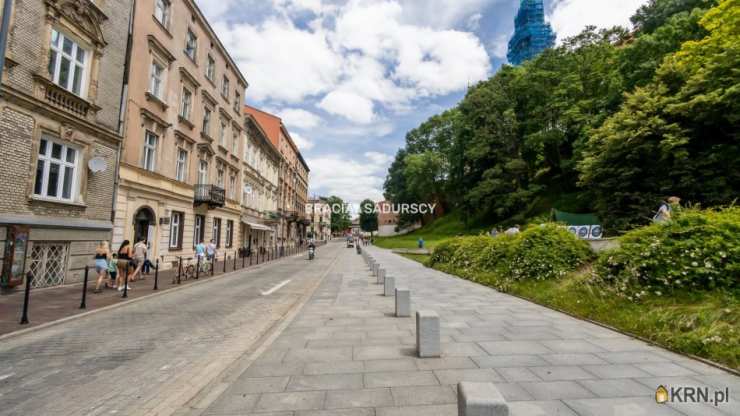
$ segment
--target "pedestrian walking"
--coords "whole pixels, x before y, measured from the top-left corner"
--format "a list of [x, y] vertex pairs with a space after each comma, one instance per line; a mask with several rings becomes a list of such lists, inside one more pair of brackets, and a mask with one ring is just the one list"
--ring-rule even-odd
[[[117, 253], [118, 257], [118, 279], [117, 290], [121, 292], [124, 288], [124, 279], [127, 275], [127, 271], [130, 269], [132, 260], [133, 252], [129, 240], [124, 240], [119, 248]], [[128, 287], [129, 291], [132, 288]]]
[[107, 275], [109, 264], [108, 266], [108, 261], [110, 257], [110, 249], [107, 241], [101, 241], [95, 251], [95, 268], [98, 276], [97, 277], [96, 286], [93, 293], [101, 293], [101, 286], [104, 282]]
[[217, 247], [214, 240], [212, 238], [206, 247], [206, 254], [208, 259], [215, 264], [215, 260], [217, 253]]
[[132, 282], [136, 281], [137, 277], [141, 277], [143, 280], [143, 277], [141, 273], [145, 263], [147, 255], [148, 250], [146, 240], [142, 238], [135, 245], [133, 249], [133, 261], [134, 271], [129, 280]]
[[118, 257], [117, 253], [113, 253], [109, 261], [108, 268], [108, 272], [110, 280], [110, 287], [116, 290], [117, 286], [118, 266]]
[[662, 202], [657, 212], [653, 218], [654, 223], [664, 223], [670, 221], [672, 218], [674, 210], [680, 207], [680, 198], [675, 196], [671, 196], [666, 200]]

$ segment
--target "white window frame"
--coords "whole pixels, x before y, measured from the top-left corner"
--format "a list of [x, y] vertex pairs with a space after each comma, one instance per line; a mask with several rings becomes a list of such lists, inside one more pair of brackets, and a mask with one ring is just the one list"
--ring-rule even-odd
[[217, 186], [223, 189], [225, 184], [224, 185], [225, 177], [224, 179], [225, 174], [223, 166], [218, 166], [217, 169]]
[[[194, 222], [194, 226], [193, 245], [194, 247], [199, 243], [203, 241], [204, 237], [203, 229], [205, 220], [205, 216], [197, 214], [195, 214]], [[201, 234], [203, 234], [203, 238], [201, 238]]]
[[215, 81], [216, 69], [216, 62], [214, 57], [209, 53], [207, 57], [206, 72], [205, 74], [207, 78], [211, 81]]
[[225, 144], [226, 130], [228, 127], [226, 122], [222, 119], [220, 122], [219, 144], [225, 148]]
[[232, 128], [232, 152], [236, 157], [238, 154], [238, 141], [239, 135], [237, 130]]
[[[157, 149], [159, 140], [159, 136], [153, 132], [149, 130], [145, 130], [143, 149], [142, 165], [143, 169], [153, 172], [156, 170], [157, 160]], [[149, 142], [152, 137], [153, 139], [153, 144]]]
[[198, 44], [198, 36], [194, 33], [192, 29], [188, 28], [186, 35], [186, 42], [184, 52], [191, 60], [196, 61], [197, 56]]
[[188, 151], [178, 146], [177, 150], [176, 169], [176, 179], [182, 182], [186, 182], [187, 177]]
[[[79, 190], [79, 182], [81, 149], [44, 135], [41, 140], [46, 142], [45, 152], [40, 154], [41, 144], [39, 144], [39, 150], [37, 163], [36, 180], [34, 183], [34, 195], [46, 199], [65, 201], [76, 201]], [[55, 164], [59, 165], [59, 170], [55, 196], [49, 196], [49, 175], [51, 164]], [[63, 197], [64, 185], [64, 181], [67, 175], [67, 167], [72, 169], [72, 177], [70, 185], [70, 193], [68, 198]], [[52, 149], [54, 144], [61, 146], [61, 159], [52, 158]], [[38, 163], [44, 163], [41, 172], [41, 188], [38, 194], [35, 185], [39, 175], [38, 168]], [[74, 162], [67, 162], [67, 154], [70, 150], [74, 152]]]
[[193, 100], [193, 93], [188, 87], [183, 85], [181, 95], [179, 116], [186, 120], [190, 120], [192, 112]]
[[[85, 98], [87, 94], [88, 72], [90, 57], [92, 56], [91, 52], [74, 39], [55, 29], [52, 29], [50, 43], [49, 64], [48, 68], [50, 77], [53, 82], [68, 91], [81, 97]], [[66, 85], [60, 82], [61, 66], [63, 59], [67, 59], [70, 64]], [[74, 82], [76, 69], [80, 69], [80, 80], [79, 91], [74, 91]], [[63, 47], [65, 39], [72, 44], [71, 54], [65, 53]], [[77, 60], [80, 49], [84, 54], [82, 62]], [[56, 44], [53, 42], [56, 34]]]
[[168, 28], [170, 19], [171, 7], [170, 1], [166, 0], [155, 0], [155, 8], [153, 13], [155, 18], [163, 27]]
[[233, 220], [227, 220], [226, 223], [225, 242], [224, 246], [226, 247], [224, 248], [231, 248], [233, 245], [233, 230], [234, 224]]
[[222, 88], [221, 92], [222, 96], [228, 100], [229, 96], [230, 85], [230, 81], [228, 77], [225, 74], [223, 77], [222, 84]]
[[229, 178], [229, 185], [228, 190], [229, 198], [233, 200], [235, 198], [237, 185], [236, 184], [237, 180], [236, 179], [236, 174], [232, 173]]
[[202, 160], [199, 160], [198, 171], [198, 184], [203, 185], [209, 184], [208, 183], [208, 161], [204, 160], [200, 159]]
[[[155, 59], [153, 59], [150, 69], [150, 75], [149, 92], [154, 96], [158, 98], [163, 101], [164, 92], [166, 87], [165, 85], [166, 75], [167, 66]], [[155, 74], [158, 68], [160, 71], [159, 75]]]
[[211, 124], [213, 112], [208, 106], [204, 106], [204, 111], [202, 127], [201, 131], [210, 137]]
[[180, 237], [180, 228], [185, 224], [182, 224], [183, 220], [183, 213], [175, 211], [172, 211], [171, 215], [170, 224], [169, 248], [174, 249], [180, 248], [181, 246], [179, 239]]

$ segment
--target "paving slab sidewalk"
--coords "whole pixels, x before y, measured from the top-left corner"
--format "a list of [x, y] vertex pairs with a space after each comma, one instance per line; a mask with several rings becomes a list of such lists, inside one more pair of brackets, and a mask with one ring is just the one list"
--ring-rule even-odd
[[[336, 273], [330, 274], [296, 318], [274, 342], [203, 414], [212, 415], [366, 416], [416, 415], [433, 416], [457, 415], [456, 384], [461, 381], [484, 381], [494, 383], [509, 403], [511, 415], [621, 415], [628, 416], [679, 415], [740, 415], [740, 377], [561, 313], [431, 269], [377, 247], [365, 247], [402, 286], [411, 289], [412, 311], [431, 308], [441, 317], [442, 358], [422, 359], [415, 358], [414, 318], [394, 318], [394, 298], [384, 296], [359, 255], [350, 249], [340, 257]], [[654, 397], [658, 385], [708, 387], [713, 391], [729, 388], [730, 402], [719, 404], [656, 403]]]

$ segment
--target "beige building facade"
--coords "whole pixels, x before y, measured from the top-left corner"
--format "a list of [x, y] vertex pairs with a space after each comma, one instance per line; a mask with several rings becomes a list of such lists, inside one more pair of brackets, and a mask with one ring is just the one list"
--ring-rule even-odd
[[312, 197], [306, 205], [306, 215], [310, 222], [307, 232], [308, 237], [318, 240], [327, 240], [331, 239], [331, 208], [326, 198], [320, 197]]
[[306, 215], [305, 208], [308, 201], [308, 182], [309, 168], [299, 150], [290, 136], [288, 130], [280, 118], [274, 115], [250, 106], [244, 106], [244, 113], [253, 117], [265, 132], [270, 141], [280, 154], [280, 163], [278, 177], [278, 187], [277, 210], [278, 223], [276, 239], [276, 244], [280, 247], [294, 247], [307, 239], [306, 229], [310, 222]]
[[120, 181], [115, 207], [114, 249], [118, 249], [122, 241], [146, 240], [149, 247], [149, 257], [152, 261], [159, 260], [163, 268], [174, 267], [179, 257], [193, 257], [195, 244], [215, 240], [220, 253], [233, 253], [239, 248], [239, 234], [241, 220], [243, 187], [242, 166], [246, 139], [245, 120], [241, 110], [247, 82], [193, 0], [172, 1], [164, 0], [141, 0], [136, 2], [132, 25], [130, 57], [132, 64], [128, 73], [124, 139], [121, 152]]
[[110, 241], [113, 226], [112, 216], [118, 148], [121, 142], [120, 113], [128, 29], [132, 0], [83, 1], [79, 0], [13, 1], [3, 75], [0, 105], [0, 189], [0, 252], [2, 256], [2, 286], [7, 287], [22, 283], [24, 274], [30, 271], [34, 288], [80, 282], [86, 265], [91, 265], [95, 247], [103, 240]]
[[251, 252], [258, 250], [274, 249], [277, 242], [276, 236], [279, 224], [279, 219], [277, 215], [278, 191], [278, 179], [281, 155], [269, 140], [266, 133], [252, 116], [247, 113], [245, 125], [245, 130], [247, 138], [243, 163], [243, 178], [244, 186], [242, 200], [241, 246]]

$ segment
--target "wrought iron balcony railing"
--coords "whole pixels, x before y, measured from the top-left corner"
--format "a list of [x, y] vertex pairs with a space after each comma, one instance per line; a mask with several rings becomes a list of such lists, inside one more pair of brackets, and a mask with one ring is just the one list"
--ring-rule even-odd
[[197, 184], [199, 185], [195, 185], [194, 202], [195, 205], [202, 204], [208, 204], [209, 208], [223, 207], [225, 203], [225, 189], [218, 186], [214, 185]]

